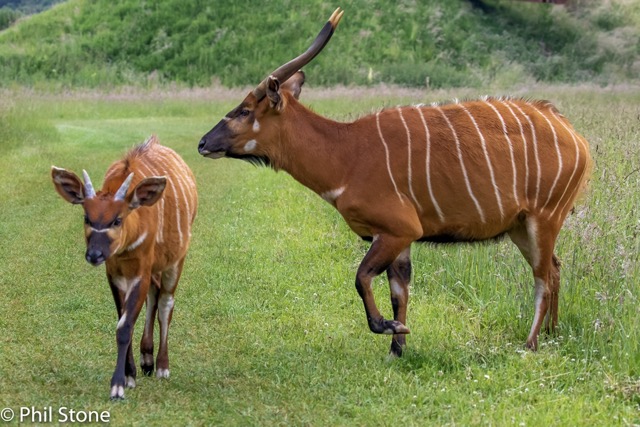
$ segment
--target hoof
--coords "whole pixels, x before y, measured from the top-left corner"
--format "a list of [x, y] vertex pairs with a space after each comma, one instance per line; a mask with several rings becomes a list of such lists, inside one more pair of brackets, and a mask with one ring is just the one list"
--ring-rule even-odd
[[411, 331], [404, 325], [401, 322], [393, 320], [386, 320], [382, 318], [378, 320], [369, 319], [369, 326], [371, 331], [378, 334], [384, 334], [388, 335], [399, 334], [407, 334]]
[[156, 377], [159, 378], [169, 378], [170, 374], [170, 370], [168, 369], [158, 369], [156, 373]]
[[393, 358], [402, 357], [403, 353], [404, 345], [396, 341], [396, 339], [393, 339], [391, 345], [389, 355], [390, 358]]
[[136, 386], [136, 381], [135, 377], [131, 376], [127, 376], [125, 382], [126, 388], [135, 388]]
[[124, 386], [122, 385], [113, 385], [111, 389], [110, 398], [112, 400], [120, 400], [124, 399]]
[[537, 342], [537, 339], [529, 339], [531, 340], [527, 340], [526, 347], [528, 350], [536, 352], [538, 348]]
[[152, 374], [154, 370], [154, 360], [152, 352], [153, 351], [145, 353], [141, 353], [140, 361], [140, 365], [141, 369], [142, 370], [144, 375], [148, 376], [152, 375]]
[[391, 335], [396, 334], [409, 334], [410, 330], [404, 325], [398, 321], [388, 321], [384, 320], [384, 327], [383, 334]]
[[141, 369], [144, 375], [149, 376], [151, 376], [152, 375], [154, 370], [154, 364], [148, 365], [141, 364]]

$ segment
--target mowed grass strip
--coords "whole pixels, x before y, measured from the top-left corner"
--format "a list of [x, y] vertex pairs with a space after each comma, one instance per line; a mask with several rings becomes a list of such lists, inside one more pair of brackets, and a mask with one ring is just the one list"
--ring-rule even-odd
[[[537, 354], [523, 350], [533, 313], [533, 285], [528, 267], [511, 241], [486, 245], [414, 246], [408, 345], [404, 358], [387, 361], [389, 337], [370, 334], [354, 283], [355, 271], [369, 245], [355, 237], [332, 207], [286, 175], [235, 161], [201, 159], [196, 150], [198, 139], [242, 98], [193, 97], [185, 94], [141, 94], [137, 97], [83, 96], [9, 92], [0, 105], [0, 354], [0, 408], [27, 406], [109, 411], [113, 424], [268, 425], [438, 425], [631, 424], [639, 422], [640, 349], [638, 299], [640, 236], [640, 126], [638, 120], [639, 90], [544, 87], [515, 90], [515, 94], [552, 100], [591, 143], [595, 165], [590, 191], [566, 222], [556, 250], [563, 262], [559, 334], [543, 338]], [[49, 169], [52, 164], [79, 172], [87, 168], [98, 188], [108, 165], [152, 133], [183, 156], [196, 175], [201, 202], [191, 249], [178, 291], [170, 338], [171, 377], [167, 382], [143, 376], [122, 402], [108, 401], [109, 380], [114, 366], [116, 313], [103, 268], [93, 268], [84, 261], [81, 208], [60, 201], [50, 182]], [[470, 91], [404, 94], [402, 98], [377, 99], [374, 93], [333, 93], [332, 98], [315, 91], [301, 95], [314, 110], [344, 121], [386, 105], [436, 101], [481, 94]], [[387, 316], [391, 315], [387, 281], [379, 278], [375, 286], [376, 301]], [[138, 361], [141, 322], [134, 336], [134, 353]]]

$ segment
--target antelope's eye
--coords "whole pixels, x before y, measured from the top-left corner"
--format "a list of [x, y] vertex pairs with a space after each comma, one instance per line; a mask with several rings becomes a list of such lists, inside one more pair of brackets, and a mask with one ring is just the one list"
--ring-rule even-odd
[[251, 111], [247, 109], [242, 109], [240, 113], [240, 117], [248, 117], [250, 115]]
[[122, 222], [122, 218], [120, 217], [118, 217], [113, 221], [112, 226], [116, 227], [120, 226]]

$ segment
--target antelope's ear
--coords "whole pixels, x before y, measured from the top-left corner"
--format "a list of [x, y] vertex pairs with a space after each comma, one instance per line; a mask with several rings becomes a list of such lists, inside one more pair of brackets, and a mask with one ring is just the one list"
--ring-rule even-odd
[[299, 94], [300, 96], [302, 86], [305, 81], [305, 75], [302, 71], [298, 71], [284, 83], [281, 86], [281, 90], [286, 90], [292, 94], [295, 99], [299, 99]]
[[135, 188], [129, 197], [129, 208], [133, 210], [141, 206], [150, 206], [156, 203], [161, 197], [166, 186], [166, 177], [162, 176], [160, 177], [149, 177], [142, 180]]
[[280, 83], [278, 79], [270, 75], [267, 79], [266, 97], [269, 99], [270, 107], [279, 111], [281, 111], [283, 107], [283, 103], [280, 92]]
[[85, 198], [84, 190], [84, 186], [79, 177], [75, 173], [53, 166], [51, 168], [51, 175], [54, 186], [59, 195], [68, 202], [74, 204], [82, 204]]

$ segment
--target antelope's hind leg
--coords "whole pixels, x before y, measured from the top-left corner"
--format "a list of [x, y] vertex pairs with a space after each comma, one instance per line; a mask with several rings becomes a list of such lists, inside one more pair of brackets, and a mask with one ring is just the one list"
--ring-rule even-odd
[[[409, 329], [399, 320], [387, 320], [380, 313], [376, 305], [371, 285], [373, 278], [388, 269], [401, 252], [411, 244], [411, 240], [400, 239], [387, 235], [382, 235], [374, 240], [370, 248], [359, 267], [356, 276], [356, 288], [363, 301], [369, 327], [372, 332], [379, 334], [405, 334], [409, 333]], [[398, 317], [404, 316], [406, 312], [406, 301], [403, 305], [398, 302]]]
[[545, 325], [545, 331], [549, 334], [553, 334], [558, 323], [558, 306], [560, 287], [560, 268], [561, 264], [555, 254], [552, 257], [552, 261], [551, 270], [549, 274], [550, 278], [550, 292], [551, 290], [550, 306], [546, 316]]
[[146, 301], [146, 313], [144, 329], [140, 345], [141, 356], [140, 365], [144, 374], [148, 376], [152, 375], [154, 368], [154, 360], [153, 356], [154, 346], [154, 324], [156, 316], [158, 304], [158, 296], [161, 283], [160, 282], [161, 278], [160, 274], [153, 275]]
[[[409, 296], [409, 287], [412, 270], [410, 254], [410, 246], [401, 252], [387, 270], [387, 274], [390, 288], [391, 299], [394, 315], [394, 320], [406, 326], [407, 307]], [[406, 334], [394, 334], [392, 338], [390, 350], [390, 355], [401, 357], [406, 343]]]
[[169, 366], [168, 347], [168, 334], [174, 307], [174, 293], [182, 272], [184, 263], [184, 257], [180, 261], [162, 273], [161, 285], [158, 300], [158, 319], [160, 330], [160, 341], [156, 363], [157, 368], [156, 375], [159, 378], [169, 378], [170, 374]]
[[535, 286], [535, 312], [533, 322], [526, 343], [527, 348], [535, 351], [538, 347], [538, 336], [546, 316], [548, 326], [551, 321], [551, 329], [557, 324], [559, 287], [559, 264], [553, 252], [558, 231], [548, 222], [535, 217], [527, 217], [523, 222], [509, 231], [510, 238], [518, 247], [532, 269]]

